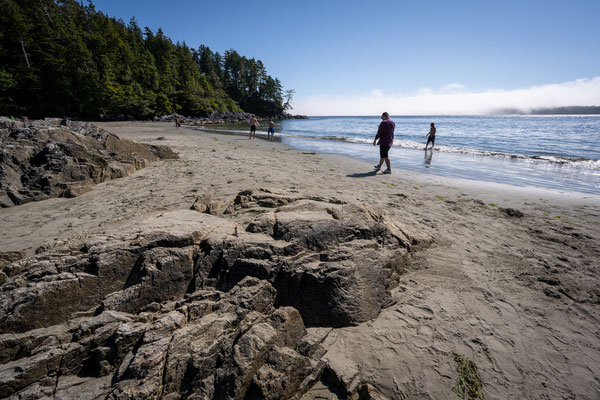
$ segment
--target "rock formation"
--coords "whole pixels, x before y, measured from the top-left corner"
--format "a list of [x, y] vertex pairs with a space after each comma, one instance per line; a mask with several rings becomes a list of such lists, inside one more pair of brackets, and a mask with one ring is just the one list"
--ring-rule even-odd
[[[223, 112], [215, 111], [206, 117], [187, 117], [179, 114], [165, 115], [158, 117], [154, 117], [153, 120], [157, 122], [174, 122], [176, 117], [180, 118], [181, 123], [193, 125], [218, 124], [226, 124], [245, 122], [252, 118], [255, 114], [244, 112]], [[259, 121], [277, 120], [294, 119], [308, 119], [308, 117], [303, 115], [292, 115], [283, 111], [281, 114], [268, 116], [258, 116]], [[113, 120], [131, 120], [134, 118], [130, 116], [121, 116]], [[112, 120], [109, 118], [101, 118], [107, 120]]]
[[[29, 398], [75, 398], [85, 392], [84, 398], [298, 399], [319, 379], [327, 367], [321, 359], [323, 352], [321, 344], [331, 328], [356, 324], [376, 317], [382, 308], [393, 302], [389, 290], [408, 263], [415, 247], [428, 245], [431, 238], [393, 220], [376, 208], [344, 203], [335, 199], [294, 197], [265, 190], [248, 190], [239, 194], [223, 218], [190, 210], [156, 213], [117, 223], [109, 230], [40, 249], [36, 256], [13, 262], [3, 268], [4, 282], [0, 289], [0, 397]], [[305, 324], [318, 328], [306, 330]], [[357, 392], [359, 398], [370, 398]]]
[[27, 124], [0, 116], [0, 208], [56, 197], [73, 197], [90, 190], [96, 184], [109, 180], [126, 176], [160, 159], [179, 158], [169, 147], [140, 144], [127, 139], [122, 139], [92, 124], [57, 120], [34, 121]]

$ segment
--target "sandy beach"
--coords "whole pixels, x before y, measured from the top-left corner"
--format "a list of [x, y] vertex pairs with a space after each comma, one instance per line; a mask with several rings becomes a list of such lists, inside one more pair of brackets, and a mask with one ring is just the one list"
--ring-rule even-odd
[[[392, 294], [396, 303], [382, 311], [376, 319], [351, 327], [335, 329], [327, 338], [324, 359], [348, 383], [355, 379], [373, 386], [384, 399], [434, 399], [457, 398], [452, 392], [457, 376], [453, 353], [461, 354], [476, 362], [487, 399], [600, 399], [600, 276], [597, 265], [600, 258], [600, 196], [449, 179], [405, 172], [392, 158], [393, 175], [373, 174], [371, 164], [343, 156], [299, 151], [276, 141], [213, 133], [184, 126], [178, 129], [169, 123], [116, 122], [98, 124], [110, 132], [138, 142], [171, 146], [181, 159], [160, 161], [127, 177], [99, 184], [91, 191], [75, 198], [58, 198], [0, 209], [0, 247], [3, 252], [22, 251], [31, 256], [39, 246], [107, 229], [111, 224], [156, 211], [187, 210], [202, 194], [230, 201], [242, 190], [263, 188], [271, 191], [336, 198], [350, 203], [376, 205], [395, 219], [419, 228], [434, 239], [431, 246], [414, 254], [413, 261]], [[332, 398], [333, 394], [318, 385], [305, 396]]]

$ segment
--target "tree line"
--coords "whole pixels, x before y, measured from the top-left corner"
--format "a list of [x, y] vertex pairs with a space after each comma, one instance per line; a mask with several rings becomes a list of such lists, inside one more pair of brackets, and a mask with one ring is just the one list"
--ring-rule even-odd
[[197, 117], [206, 116], [215, 111], [224, 112], [244, 111], [263, 116], [278, 116], [289, 108], [293, 90], [284, 92], [280, 80], [270, 76], [261, 61], [242, 56], [232, 49], [222, 55], [203, 45], [194, 50], [184, 43], [173, 43], [160, 29], [156, 32], [140, 27], [134, 17], [127, 23], [96, 10], [91, 0], [85, 6], [82, 0], [0, 0], [1, 9], [0, 18], [0, 115], [27, 115], [31, 117], [64, 116], [96, 119], [103, 115], [114, 117], [125, 115], [140, 118], [176, 113]]

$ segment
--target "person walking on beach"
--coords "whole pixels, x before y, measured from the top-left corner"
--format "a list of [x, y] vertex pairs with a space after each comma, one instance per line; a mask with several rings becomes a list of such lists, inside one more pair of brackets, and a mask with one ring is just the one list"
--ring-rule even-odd
[[378, 131], [373, 142], [374, 147], [376, 145], [379, 138], [380, 154], [380, 160], [378, 164], [374, 166], [375, 170], [380, 170], [383, 163], [385, 162], [387, 169], [382, 172], [385, 174], [392, 174], [391, 166], [388, 154], [390, 148], [393, 144], [395, 124], [389, 117], [389, 113], [384, 112], [381, 117], [382, 121], [379, 126]]
[[253, 136], [255, 139], [256, 135], [256, 127], [261, 125], [260, 124], [254, 114], [251, 118], [250, 121], [250, 135], [249, 139], [251, 140]]
[[269, 121], [268, 136], [269, 140], [271, 141], [274, 137], [274, 131], [275, 123], [271, 120]]
[[436, 129], [434, 124], [432, 121], [431, 126], [429, 133], [426, 136], [428, 137], [425, 149], [426, 151], [428, 146], [430, 142], [432, 144], [431, 149], [433, 149], [435, 141]]

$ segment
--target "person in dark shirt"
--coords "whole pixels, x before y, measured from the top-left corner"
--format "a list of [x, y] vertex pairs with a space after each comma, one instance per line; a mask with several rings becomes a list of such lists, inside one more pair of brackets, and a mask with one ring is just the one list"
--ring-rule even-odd
[[380, 160], [378, 164], [374, 166], [375, 170], [380, 170], [383, 163], [385, 162], [387, 169], [382, 172], [385, 174], [391, 174], [391, 166], [388, 154], [390, 149], [393, 144], [395, 124], [389, 117], [389, 113], [384, 112], [381, 117], [382, 121], [379, 126], [378, 131], [373, 142], [374, 147], [379, 139], [380, 153]]
[[435, 142], [436, 129], [434, 124], [432, 121], [431, 126], [429, 133], [426, 136], [428, 137], [425, 149], [426, 151], [429, 144], [430, 143], [432, 144], [431, 149], [433, 149]]

